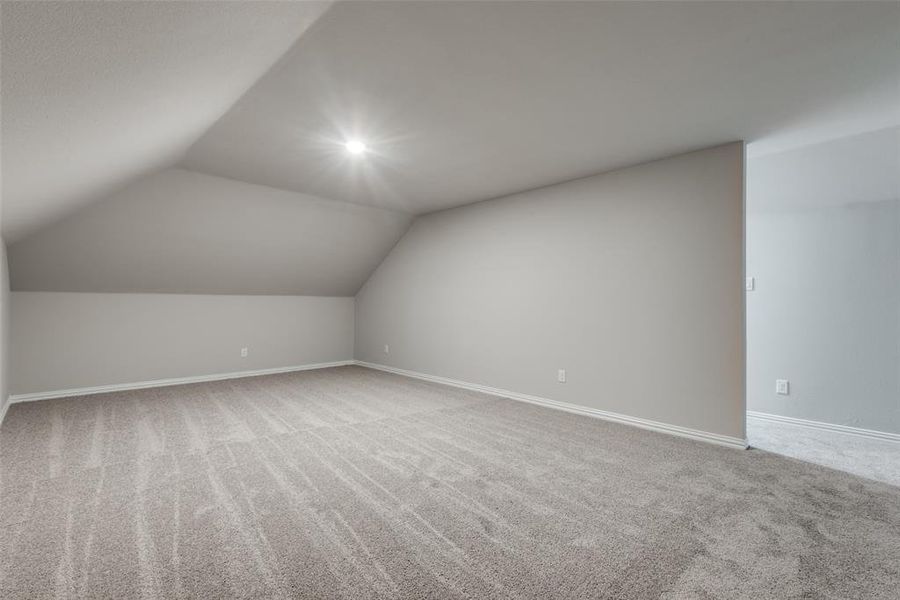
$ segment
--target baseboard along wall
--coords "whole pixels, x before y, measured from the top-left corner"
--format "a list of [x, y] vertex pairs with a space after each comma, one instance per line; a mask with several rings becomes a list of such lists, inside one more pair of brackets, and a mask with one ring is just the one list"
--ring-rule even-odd
[[884, 441], [900, 443], [900, 434], [893, 433], [816, 421], [753, 411], [748, 411], [746, 415], [750, 418], [805, 427], [808, 428], [840, 433]]
[[171, 386], [258, 376], [335, 367], [352, 365], [356, 362], [352, 360], [339, 361], [245, 371], [145, 381], [141, 382], [117, 384], [90, 387], [11, 395], [7, 406], [11, 403], [25, 402], [59, 398], [72, 397], [139, 389]]
[[746, 439], [742, 439], [621, 414], [568, 403], [463, 381], [416, 372], [389, 366], [361, 361], [356, 361], [357, 365], [404, 376], [485, 393], [491, 395], [530, 403], [546, 407], [633, 426], [649, 430], [745, 450], [748, 446]]
[[3, 421], [6, 415], [6, 413], [11, 403], [10, 397], [6, 397], [5, 402], [0, 409], [0, 426], [2, 426]]
[[740, 449], [747, 449], [747, 440], [587, 407], [497, 388], [363, 361], [345, 360], [340, 361], [256, 370], [146, 381], [11, 395], [0, 414], [0, 425], [10, 405], [14, 403], [81, 396], [122, 391], [232, 379], [351, 365], [355, 365], [413, 378], [470, 390], [587, 416], [687, 438]]

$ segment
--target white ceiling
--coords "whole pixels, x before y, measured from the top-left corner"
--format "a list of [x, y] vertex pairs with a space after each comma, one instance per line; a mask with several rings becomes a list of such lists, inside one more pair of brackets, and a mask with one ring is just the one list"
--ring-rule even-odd
[[3, 2], [0, 9], [2, 66], [2, 177], [3, 235], [12, 242], [34, 230], [153, 171], [176, 163], [187, 148], [246, 91], [328, 7], [326, 3], [280, 2]]
[[[161, 291], [341, 295], [354, 293], [409, 224], [410, 217], [732, 140], [748, 140], [750, 159], [829, 139], [900, 125], [900, 2], [660, 2], [338, 2], [13, 2], [2, 0], [0, 98], [2, 137], [2, 225], [14, 288], [81, 291]], [[349, 136], [365, 139], [373, 151], [356, 160], [341, 147]], [[396, 209], [405, 215], [352, 206], [348, 203]]]
[[[831, 137], [900, 123], [900, 3], [734, 2], [691, 3], [533, 2], [365, 2], [337, 4], [315, 24], [279, 63], [188, 151], [181, 165], [191, 169], [330, 198], [421, 213], [464, 204], [701, 147], [742, 139], [751, 142], [751, 156]], [[374, 152], [363, 160], [347, 158], [340, 143], [352, 135], [368, 140]]]
[[168, 169], [148, 177], [105, 200], [85, 208], [10, 246], [8, 255], [11, 286], [14, 290], [43, 291], [314, 295], [323, 296], [353, 296], [407, 229], [412, 219], [410, 215], [308, 196], [178, 169]]

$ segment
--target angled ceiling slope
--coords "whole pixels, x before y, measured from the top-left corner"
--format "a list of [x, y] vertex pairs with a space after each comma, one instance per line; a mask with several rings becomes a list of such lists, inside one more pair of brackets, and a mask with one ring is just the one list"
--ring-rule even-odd
[[102, 202], [95, 203], [10, 246], [8, 256], [12, 289], [19, 291], [131, 292], [353, 296], [407, 229], [413, 217], [401, 213], [329, 200], [174, 168], [147, 177]]
[[[287, 55], [187, 152], [181, 166], [209, 173], [356, 203], [382, 206], [421, 214], [737, 139], [749, 141], [751, 155], [900, 124], [900, 2], [550, 2], [349, 2], [336, 4], [300, 39]], [[352, 136], [368, 141], [373, 150], [365, 161], [349, 162], [341, 144]]]
[[[352, 295], [407, 227], [411, 217], [374, 206], [421, 214], [736, 139], [748, 140], [751, 156], [900, 123], [900, 3], [794, 3], [342, 2], [335, 5], [301, 2], [2, 2], [2, 199], [13, 289]], [[341, 145], [350, 137], [362, 137], [373, 149], [363, 160], [349, 160]]]
[[2, 176], [3, 236], [11, 242], [147, 174], [177, 163], [187, 148], [253, 84], [330, 5], [323, 2], [215, 2], [193, 1], [165, 2], [3, 2], [0, 7], [2, 90]]

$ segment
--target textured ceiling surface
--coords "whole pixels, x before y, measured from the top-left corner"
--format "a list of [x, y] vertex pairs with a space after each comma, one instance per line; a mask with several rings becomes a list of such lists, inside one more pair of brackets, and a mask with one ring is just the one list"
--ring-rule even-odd
[[[347, 201], [425, 213], [740, 138], [750, 142], [750, 155], [900, 123], [900, 3], [791, 3], [715, 2], [711, 3], [419, 2], [337, 4], [310, 29], [283, 59], [187, 152], [182, 165], [195, 170]], [[362, 159], [346, 157], [341, 143], [350, 136], [368, 140], [373, 152]]]
[[187, 148], [246, 91], [329, 6], [324, 3], [286, 2], [3, 2], [0, 7], [1, 67], [3, 235], [10, 242], [150, 172], [177, 162]]
[[327, 200], [178, 169], [169, 169], [146, 178], [101, 202], [95, 203], [11, 246], [8, 254], [11, 285], [14, 290], [46, 291], [271, 294], [353, 296], [407, 229], [412, 219], [411, 215]]

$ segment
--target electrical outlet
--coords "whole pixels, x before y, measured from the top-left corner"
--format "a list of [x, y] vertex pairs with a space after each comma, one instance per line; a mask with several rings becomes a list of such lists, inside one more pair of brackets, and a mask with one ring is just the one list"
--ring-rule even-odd
[[789, 381], [784, 379], [776, 379], [776, 394], [783, 395], [789, 395], [790, 389]]
[[563, 383], [567, 382], [566, 381], [566, 370], [564, 369], [559, 369], [558, 372], [557, 378], [558, 382]]
[[748, 277], [746, 278], [745, 287], [746, 291], [754, 291], [755, 287], [755, 278], [753, 277]]
[[246, 358], [248, 355], [248, 348], [244, 347], [245, 348], [241, 348], [240, 352], [240, 356], [244, 358]]
[[389, 354], [390, 352], [390, 348], [388, 344], [385, 344], [384, 347], [384, 352], [385, 354]]

